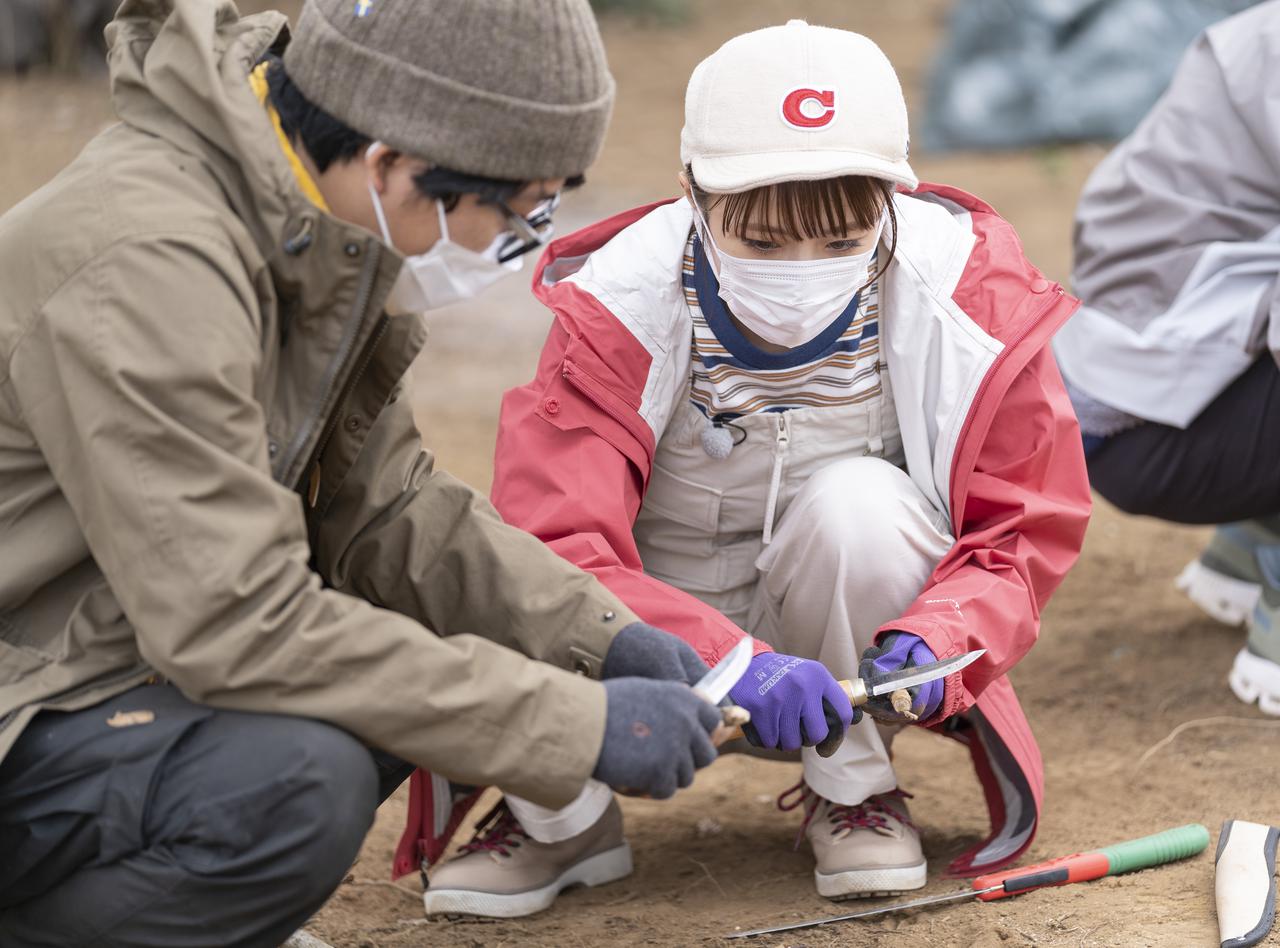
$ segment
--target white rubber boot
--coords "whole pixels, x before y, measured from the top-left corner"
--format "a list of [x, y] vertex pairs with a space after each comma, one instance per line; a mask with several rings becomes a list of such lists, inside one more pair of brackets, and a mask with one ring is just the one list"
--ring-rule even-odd
[[1264, 578], [1258, 555], [1260, 550], [1280, 545], [1280, 517], [1271, 516], [1221, 525], [1217, 527], [1199, 557], [1185, 568], [1175, 582], [1175, 586], [1210, 616], [1226, 625], [1239, 626], [1248, 621], [1258, 600]]
[[1258, 547], [1255, 557], [1263, 584], [1260, 597], [1249, 618], [1246, 647], [1238, 653], [1229, 677], [1230, 687], [1239, 699], [1250, 704], [1256, 701], [1262, 713], [1280, 717], [1280, 544]]
[[1257, 603], [1260, 592], [1260, 584], [1236, 578], [1213, 569], [1198, 559], [1189, 563], [1180, 574], [1175, 582], [1176, 588], [1184, 593], [1200, 608], [1217, 621], [1232, 626], [1242, 626]]
[[1246, 647], [1238, 653], [1229, 676], [1229, 684], [1234, 694], [1245, 704], [1257, 703], [1262, 713], [1280, 717], [1280, 665], [1251, 652]]

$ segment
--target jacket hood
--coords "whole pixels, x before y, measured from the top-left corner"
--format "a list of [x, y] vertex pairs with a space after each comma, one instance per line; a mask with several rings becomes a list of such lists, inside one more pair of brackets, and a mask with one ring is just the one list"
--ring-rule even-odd
[[230, 0], [125, 0], [106, 32], [113, 104], [122, 122], [165, 140], [210, 167], [222, 186], [231, 207], [276, 269], [280, 247], [290, 236], [308, 233], [321, 213], [303, 196], [281, 151], [267, 115], [250, 88], [248, 77], [255, 64], [278, 42], [287, 39], [287, 20], [276, 11], [242, 18]]

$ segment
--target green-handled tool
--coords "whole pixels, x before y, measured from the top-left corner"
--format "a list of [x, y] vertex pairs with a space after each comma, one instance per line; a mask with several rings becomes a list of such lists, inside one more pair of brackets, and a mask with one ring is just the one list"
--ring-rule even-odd
[[1083, 853], [1075, 854], [1026, 867], [984, 875], [975, 879], [970, 890], [940, 895], [839, 916], [822, 918], [757, 930], [727, 934], [726, 938], [745, 938], [824, 925], [972, 898], [989, 901], [1021, 894], [1037, 889], [1087, 881], [1153, 867], [1194, 856], [1203, 851], [1209, 843], [1209, 832], [1202, 824], [1190, 824], [1145, 837]]

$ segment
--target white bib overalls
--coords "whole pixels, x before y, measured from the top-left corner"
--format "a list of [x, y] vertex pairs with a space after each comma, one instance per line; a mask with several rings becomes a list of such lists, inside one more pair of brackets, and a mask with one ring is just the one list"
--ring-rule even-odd
[[[683, 395], [658, 443], [649, 487], [633, 530], [646, 572], [706, 602], [779, 651], [821, 661], [837, 679], [856, 677], [860, 653], [872, 644], [875, 630], [907, 609], [952, 543], [945, 515], [932, 506], [907, 475], [888, 375], [882, 368], [882, 395], [857, 405], [753, 414], [734, 421], [736, 445], [725, 459], [710, 458], [701, 437], [709, 422]], [[836, 755], [823, 759], [808, 747], [801, 754], [806, 783], [824, 798], [851, 806], [898, 786], [882, 732], [868, 717], [850, 730]], [[609, 800], [609, 789], [592, 781], [572, 805], [555, 812], [509, 796], [512, 810], [533, 838], [549, 843], [572, 837], [599, 820]]]

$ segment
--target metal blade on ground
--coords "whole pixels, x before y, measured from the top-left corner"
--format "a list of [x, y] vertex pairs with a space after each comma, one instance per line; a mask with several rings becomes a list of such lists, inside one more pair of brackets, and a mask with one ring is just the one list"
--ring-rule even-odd
[[884, 914], [948, 902], [972, 898], [992, 889], [968, 890], [927, 897], [915, 900], [838, 916], [806, 920], [801, 922], [728, 934], [723, 937], [732, 939], [747, 938], [795, 930], [822, 926], [833, 923], [872, 917]]

